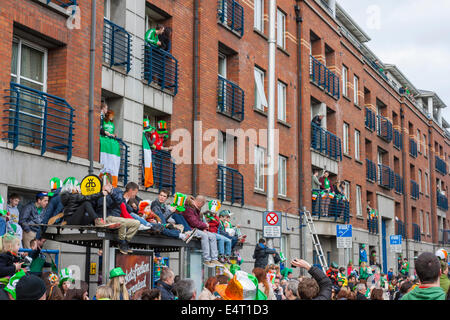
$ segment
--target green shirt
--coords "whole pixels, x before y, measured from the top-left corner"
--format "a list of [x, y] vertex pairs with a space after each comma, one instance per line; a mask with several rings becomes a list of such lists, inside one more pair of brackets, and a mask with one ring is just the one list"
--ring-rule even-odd
[[403, 296], [400, 300], [445, 300], [446, 296], [445, 292], [444, 291], [441, 287], [437, 287], [423, 288], [417, 287], [411, 291]]
[[148, 30], [145, 35], [145, 41], [148, 43], [155, 45], [157, 45], [157, 44], [159, 41], [158, 35], [156, 33], [156, 29], [153, 28]]
[[113, 122], [105, 122], [104, 120], [103, 125], [104, 131], [110, 133], [110, 134], [114, 134], [115, 130], [115, 126]]

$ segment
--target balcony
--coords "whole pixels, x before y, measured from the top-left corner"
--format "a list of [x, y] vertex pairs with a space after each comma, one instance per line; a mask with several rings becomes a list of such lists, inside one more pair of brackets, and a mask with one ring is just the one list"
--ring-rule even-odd
[[396, 220], [397, 231], [397, 235], [401, 235], [403, 239], [406, 239], [407, 237], [406, 227], [405, 223], [398, 219], [399, 220]]
[[71, 160], [73, 145], [73, 127], [74, 109], [67, 103], [65, 99], [55, 96], [18, 84], [10, 82], [10, 89], [6, 90], [9, 94], [5, 97], [7, 101], [3, 112], [8, 115], [3, 118], [8, 119], [3, 125], [4, 129], [2, 132], [3, 139], [13, 144], [13, 149], [16, 149], [20, 144], [41, 150], [41, 155], [48, 151], [67, 155], [67, 161]]
[[402, 150], [403, 145], [402, 138], [402, 133], [399, 131], [395, 129], [393, 131], [393, 139], [394, 147], [400, 150]]
[[377, 119], [377, 135], [384, 140], [389, 143], [393, 140], [393, 127], [391, 122], [386, 118], [378, 114]]
[[142, 75], [147, 84], [155, 83], [163, 90], [167, 89], [174, 95], [176, 95], [178, 91], [178, 61], [170, 53], [150, 44], [145, 44], [143, 48], [144, 54], [143, 52], [144, 57]]
[[377, 180], [377, 168], [375, 163], [368, 159], [366, 159], [366, 179], [372, 182], [376, 182]]
[[127, 74], [131, 68], [131, 36], [124, 28], [119, 26], [105, 18], [104, 20], [103, 41], [103, 61], [111, 67], [116, 66], [120, 67], [124, 67]]
[[413, 240], [417, 242], [420, 242], [421, 240], [421, 231], [419, 225], [413, 223], [412, 225], [413, 229]]
[[418, 183], [413, 180], [411, 180], [411, 198], [415, 200], [418, 200], [419, 198], [419, 187]]
[[436, 155], [435, 158], [435, 167], [436, 171], [437, 171], [442, 174], [445, 175], [447, 174], [447, 169], [446, 162], [440, 158], [440, 157]]
[[448, 211], [448, 201], [447, 197], [446, 197], [439, 192], [437, 192], [437, 204], [438, 208], [444, 211]]
[[336, 99], [339, 100], [340, 98], [340, 82], [339, 77], [332, 72], [325, 66], [312, 56], [310, 56], [311, 62], [310, 69], [311, 67], [310, 73], [311, 81], [324, 89], [328, 93]]
[[222, 202], [227, 201], [232, 203], [230, 204], [238, 203], [242, 206], [244, 206], [244, 184], [243, 175], [239, 171], [225, 166], [219, 165], [218, 168], [218, 178], [217, 183], [218, 190], [217, 195], [218, 199]]
[[384, 188], [391, 190], [394, 188], [394, 181], [395, 179], [393, 170], [389, 168], [389, 167], [382, 164], [378, 164], [379, 170], [379, 185]]
[[[163, 189], [171, 189], [171, 194], [175, 194], [176, 190], [176, 166], [173, 160], [169, 151], [161, 150], [152, 150], [152, 157], [153, 179], [153, 186], [151, 187], [158, 189], [159, 192]], [[144, 184], [145, 176], [145, 167], [143, 153], [142, 151], [141, 156], [142, 168], [141, 170], [142, 184]]]
[[418, 154], [417, 143], [413, 138], [410, 138], [409, 143], [410, 141], [410, 145], [409, 152], [412, 157], [417, 158]]
[[365, 126], [371, 131], [375, 131], [376, 127], [376, 115], [374, 111], [367, 107], [365, 109]]
[[311, 147], [315, 150], [336, 161], [342, 161], [342, 157], [341, 140], [335, 135], [325, 130], [319, 126], [314, 123], [311, 123], [311, 139], [312, 139], [311, 143]]
[[118, 177], [118, 181], [123, 183], [124, 187], [128, 182], [129, 172], [129, 147], [123, 140], [119, 138], [114, 138], [119, 142], [120, 146], [120, 154], [121, 156], [120, 165]]
[[234, 119], [238, 121], [244, 121], [244, 108], [245, 94], [243, 90], [238, 86], [232, 82], [218, 75], [218, 100], [217, 111]]
[[75, 5], [76, 7], [77, 3], [77, 0], [47, 0], [47, 4], [49, 4], [51, 2], [56, 4], [64, 8], [66, 8]]
[[404, 179], [398, 174], [394, 174], [395, 181], [394, 186], [395, 184], [395, 192], [399, 194], [403, 194], [404, 188]]
[[218, 0], [218, 17], [220, 22], [231, 30], [235, 32], [242, 38], [244, 31], [244, 10], [242, 6], [238, 2], [234, 0]]
[[443, 229], [439, 230], [439, 235], [440, 233], [439, 239], [439, 243], [442, 245], [450, 245], [450, 230], [441, 230]]
[[378, 218], [368, 218], [367, 222], [367, 226], [369, 233], [376, 234], [378, 234], [379, 230], [378, 225]]
[[335, 222], [349, 223], [350, 219], [350, 208], [349, 201], [343, 197], [339, 195], [335, 195], [334, 193], [328, 193], [321, 190], [312, 190], [312, 208], [311, 212], [312, 216], [316, 217], [320, 220], [322, 218], [333, 218]]

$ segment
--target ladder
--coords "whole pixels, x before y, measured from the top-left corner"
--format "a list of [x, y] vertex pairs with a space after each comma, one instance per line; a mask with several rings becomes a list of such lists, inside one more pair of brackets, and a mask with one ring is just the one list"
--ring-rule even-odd
[[304, 214], [312, 239], [315, 252], [316, 251], [320, 264], [321, 265], [324, 272], [326, 272], [328, 268], [326, 259], [323, 253], [322, 247], [312, 218], [311, 213], [305, 209]]

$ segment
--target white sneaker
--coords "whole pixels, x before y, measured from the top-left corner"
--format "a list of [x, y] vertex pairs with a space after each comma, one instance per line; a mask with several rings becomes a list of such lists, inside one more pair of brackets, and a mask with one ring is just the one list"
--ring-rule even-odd
[[146, 226], [142, 224], [140, 224], [138, 231], [145, 231], [151, 229], [151, 228], [150, 226]]
[[214, 264], [210, 261], [204, 261], [203, 264], [210, 268], [212, 268], [216, 266], [215, 264]]

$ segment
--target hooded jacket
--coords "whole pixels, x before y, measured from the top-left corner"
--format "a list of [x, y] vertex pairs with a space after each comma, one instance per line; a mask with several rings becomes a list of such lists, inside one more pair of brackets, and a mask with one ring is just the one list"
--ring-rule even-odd
[[62, 192], [60, 195], [61, 199], [61, 202], [64, 206], [64, 216], [65, 218], [72, 215], [83, 202], [88, 201], [92, 202], [92, 204], [100, 198], [103, 197], [103, 193], [98, 193], [93, 195], [87, 196], [77, 193]]
[[[123, 203], [125, 203], [125, 200], [123, 196], [123, 192], [118, 188], [113, 188], [111, 192], [111, 193], [106, 196], [107, 216], [111, 216], [120, 217], [122, 212], [120, 206]], [[102, 197], [97, 200], [97, 213], [99, 217], [103, 217], [103, 199]]]
[[267, 266], [268, 262], [268, 255], [271, 254], [275, 254], [277, 250], [268, 248], [265, 245], [258, 243], [255, 248], [253, 256], [253, 259], [255, 259], [255, 263], [254, 267], [264, 268]]
[[[31, 231], [36, 232], [40, 231], [38, 226], [30, 226], [30, 224], [40, 224], [41, 222], [41, 215], [39, 214], [34, 201], [27, 205], [21, 210], [19, 219], [19, 223], [22, 228], [24, 232], [29, 232]], [[40, 213], [43, 215], [45, 209]]]
[[446, 295], [444, 291], [441, 287], [436, 287], [422, 288], [419, 286], [413, 290], [406, 294], [400, 299], [403, 300], [444, 300], [446, 299]]
[[166, 283], [159, 280], [158, 282], [157, 280], [157, 288], [160, 289], [161, 293], [161, 300], [175, 300], [175, 296], [172, 291], [172, 286], [171, 286]]
[[16, 272], [16, 268], [14, 264], [20, 261], [19, 257], [14, 255], [9, 252], [5, 252], [0, 254], [0, 278], [13, 276]]
[[200, 210], [194, 207], [186, 206], [186, 209], [183, 215], [185, 219], [191, 228], [196, 228], [204, 231], [209, 227], [201, 220], [200, 215]]

